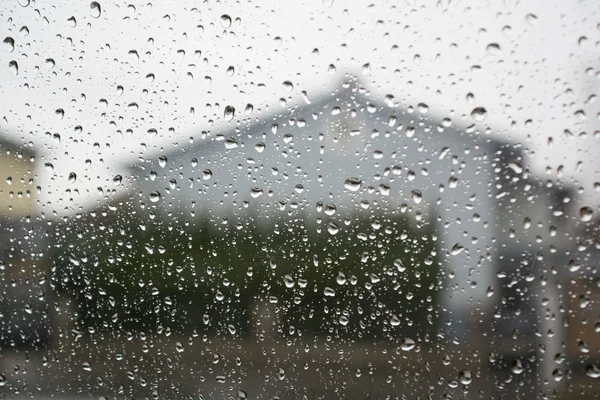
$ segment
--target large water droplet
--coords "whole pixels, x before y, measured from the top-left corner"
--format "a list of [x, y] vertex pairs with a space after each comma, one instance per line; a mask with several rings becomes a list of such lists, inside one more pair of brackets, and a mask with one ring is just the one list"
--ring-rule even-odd
[[157, 191], [154, 191], [150, 193], [150, 198], [151, 202], [155, 202], [154, 203], [158, 202], [161, 198], [161, 194]]
[[346, 189], [354, 192], [359, 190], [362, 184], [362, 182], [360, 179], [353, 177], [352, 177], [345, 179], [344, 186]]
[[291, 92], [292, 91], [294, 87], [291, 81], [286, 81], [288, 80], [284, 81], [282, 85], [284, 90], [287, 92]]
[[99, 18], [101, 15], [101, 7], [99, 3], [95, 1], [94, 1], [90, 3], [90, 12], [92, 17], [95, 18]]
[[480, 122], [485, 120], [487, 116], [487, 110], [483, 107], [477, 107], [472, 110], [471, 115], [472, 118], [477, 121]]
[[235, 116], [235, 108], [232, 106], [229, 105], [225, 107], [224, 112], [224, 117], [226, 121], [231, 121]]
[[14, 74], [12, 75], [18, 75], [18, 71], [19, 69], [18, 67], [18, 63], [15, 61], [13, 60], [8, 63], [9, 70]]
[[591, 220], [593, 215], [593, 209], [589, 207], [585, 206], [580, 209], [580, 215], [581, 221], [586, 222]]
[[220, 17], [220, 21], [223, 28], [227, 29], [231, 27], [232, 21], [230, 16], [226, 14], [224, 14]]
[[3, 41], [4, 46], [6, 51], [10, 52], [9, 53], [14, 51], [15, 43], [14, 39], [11, 37], [6, 37]]

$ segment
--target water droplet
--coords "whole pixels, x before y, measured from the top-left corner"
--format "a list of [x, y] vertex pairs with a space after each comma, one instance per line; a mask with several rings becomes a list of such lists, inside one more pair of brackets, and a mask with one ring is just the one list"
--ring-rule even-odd
[[600, 377], [600, 368], [598, 368], [598, 366], [594, 364], [589, 364], [591, 365], [586, 366], [586, 375], [590, 377], [595, 379]]
[[451, 251], [452, 256], [453, 255], [457, 255], [461, 253], [464, 249], [464, 248], [461, 244], [457, 243], [453, 246], [453, 247]]
[[338, 225], [333, 222], [329, 222], [327, 227], [327, 231], [332, 235], [336, 235], [339, 231], [340, 230]]
[[344, 187], [348, 190], [355, 192], [359, 190], [363, 182], [359, 179], [354, 177], [351, 177], [346, 179], [344, 183]]
[[155, 202], [154, 203], [158, 202], [161, 198], [161, 194], [157, 191], [154, 191], [150, 193], [150, 198], [151, 202]]
[[295, 285], [295, 283], [292, 277], [291, 276], [286, 274], [284, 277], [284, 283], [287, 288], [293, 288]]
[[18, 75], [18, 63], [15, 61], [13, 60], [8, 63], [9, 70], [14, 74], [12, 75]]
[[508, 165], [515, 173], [520, 174], [523, 172], [523, 168], [521, 164], [519, 162], [512, 160], [514, 161], [509, 161], [509, 163]]
[[159, 156], [158, 158], [158, 162], [160, 167], [163, 168], [166, 166], [167, 162], [168, 161], [166, 156]]
[[574, 272], [578, 271], [581, 267], [581, 265], [578, 261], [574, 260], [570, 260], [568, 264], [568, 268], [570, 272]]
[[408, 351], [412, 350], [415, 346], [415, 343], [413, 339], [409, 338], [404, 338], [402, 341], [401, 346], [400, 346], [403, 351]]
[[71, 183], [75, 183], [77, 179], [77, 176], [75, 172], [71, 172], [69, 173], [68, 182]]
[[14, 51], [15, 43], [14, 39], [11, 37], [6, 37], [3, 41], [4, 46], [6, 51], [9, 52], [9, 53]]
[[278, 378], [279, 380], [283, 380], [285, 378], [286, 372], [283, 368], [279, 368], [278, 371]]
[[203, 176], [203, 180], [209, 180], [212, 176], [212, 171], [209, 169], [204, 169], [202, 172]]
[[423, 103], [419, 103], [417, 107], [418, 107], [419, 112], [423, 114], [427, 113], [429, 109], [429, 106], [427, 104]]
[[580, 209], [580, 215], [581, 221], [586, 222], [591, 220], [593, 215], [593, 209], [589, 207], [585, 206]]
[[247, 394], [246, 392], [242, 390], [238, 390], [237, 395], [238, 399], [242, 400], [246, 400], [247, 398]]
[[113, 178], [113, 184], [117, 186], [120, 186], [122, 182], [122, 176], [120, 175], [115, 175]]
[[291, 81], [286, 81], [288, 80], [284, 81], [282, 85], [283, 85], [283, 89], [287, 92], [291, 92], [292, 91], [294, 87]]
[[517, 375], [522, 373], [524, 369], [523, 370], [523, 366], [520, 360], [515, 360], [512, 365], [511, 370], [514, 374], [518, 374]]
[[336, 278], [336, 282], [340, 285], [344, 285], [345, 284], [347, 280], [345, 274], [340, 271], [337, 276]]
[[481, 107], [477, 107], [472, 110], [471, 115], [472, 118], [477, 121], [480, 122], [485, 120], [487, 116], [487, 111], [485, 108]]
[[225, 107], [224, 112], [224, 117], [226, 121], [231, 121], [235, 116], [235, 108], [232, 106], [229, 105]]
[[18, 0], [19, 5], [23, 6], [21, 7], [25, 7], [29, 6], [30, 2], [30, 0]]
[[99, 3], [95, 1], [90, 3], [90, 12], [92, 17], [95, 18], [99, 18], [101, 14], [101, 7]]
[[238, 145], [237, 141], [233, 138], [228, 138], [225, 142], [225, 148], [228, 149], [234, 149], [238, 147]]
[[472, 380], [472, 375], [470, 371], [466, 370], [463, 370], [459, 372], [459, 379], [460, 383], [464, 385], [468, 385], [471, 384]]
[[77, 22], [75, 17], [73, 16], [72, 16], [66, 20], [68, 21], [70, 26], [72, 27], [76, 27], [77, 26]]
[[501, 53], [501, 48], [499, 44], [495, 43], [492, 43], [488, 44], [486, 49], [488, 53], [493, 55], [497, 55]]
[[325, 287], [324, 290], [324, 295], [328, 297], [334, 297], [335, 295], [335, 290], [329, 287]]
[[253, 198], [257, 198], [263, 195], [263, 189], [256, 187], [251, 189], [251, 197]]
[[232, 21], [230, 16], [226, 14], [224, 14], [220, 17], [220, 21], [223, 28], [227, 29], [231, 27]]
[[412, 199], [416, 204], [420, 204], [422, 200], [422, 194], [420, 190], [414, 190], [412, 191], [411, 192], [411, 197]]

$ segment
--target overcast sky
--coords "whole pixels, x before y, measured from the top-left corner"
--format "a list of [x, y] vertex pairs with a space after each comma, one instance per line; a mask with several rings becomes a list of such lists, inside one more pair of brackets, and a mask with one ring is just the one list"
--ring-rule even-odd
[[[87, 1], [30, 2], [23, 0], [0, 2], [0, 39], [5, 39], [0, 54], [0, 128], [3, 134], [24, 146], [32, 146], [40, 155], [37, 160], [42, 190], [40, 211], [65, 215], [103, 200], [115, 174], [126, 175], [125, 165], [143, 156], [186, 145], [190, 136], [224, 125], [223, 108], [229, 104], [241, 111], [248, 102], [257, 110], [284, 110], [278, 99], [288, 97], [288, 106], [301, 100], [301, 92], [320, 93], [348, 72], [358, 74], [362, 82], [376, 95], [393, 94], [405, 107], [426, 103], [432, 113], [472, 124], [471, 109], [485, 106], [488, 117], [477, 125], [509, 140], [520, 142], [532, 150], [530, 166], [540, 176], [559, 181], [558, 167], [564, 164], [564, 178], [583, 188], [584, 202], [599, 204], [593, 182], [600, 181], [598, 155], [598, 102], [594, 102], [598, 86], [600, 26], [598, 1], [375, 1], [268, 1], [244, 2], [156, 1], [132, 2], [99, 1], [101, 13]], [[288, 93], [281, 82], [290, 80], [295, 87]], [[78, 176], [74, 183], [67, 178], [72, 171]], [[44, 169], [44, 163], [52, 163], [54, 170]]]

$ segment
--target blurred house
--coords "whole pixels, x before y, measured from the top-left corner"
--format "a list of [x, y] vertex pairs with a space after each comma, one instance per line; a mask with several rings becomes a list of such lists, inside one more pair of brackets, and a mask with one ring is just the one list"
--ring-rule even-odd
[[[416, 107], [403, 105], [389, 95], [382, 102], [354, 79], [348, 79], [324, 94], [313, 98], [303, 97], [303, 104], [263, 112], [249, 105], [242, 112], [229, 105], [223, 109], [224, 118], [232, 118], [229, 127], [215, 132], [204, 131], [196, 144], [142, 159], [130, 169], [145, 207], [191, 218], [208, 215], [220, 223], [239, 224], [249, 217], [265, 225], [277, 215], [298, 218], [334, 233], [345, 226], [344, 217], [377, 210], [393, 215], [410, 213], [422, 224], [433, 222], [437, 236], [437, 250], [445, 291], [440, 299], [447, 336], [484, 351], [498, 350], [501, 358], [492, 357], [501, 365], [530, 360], [540, 346], [559, 346], [563, 339], [559, 310], [561, 294], [555, 271], [562, 274], [571, 230], [567, 216], [574, 201], [571, 189], [534, 178], [527, 169], [527, 151], [521, 144], [502, 141], [461, 118], [434, 115], [424, 103]], [[552, 367], [552, 360], [542, 361], [545, 380]], [[484, 111], [479, 109], [477, 119], [482, 120]], [[324, 214], [323, 209], [335, 210]]]
[[31, 150], [10, 142], [5, 138], [0, 138], [0, 170], [4, 174], [0, 182], [0, 284], [2, 288], [0, 292], [0, 344], [11, 347], [20, 345], [43, 344], [49, 340], [49, 332], [47, 287], [44, 280], [48, 273], [44, 259], [40, 256], [45, 250], [37, 231], [38, 224], [36, 210], [36, 189], [34, 181], [36, 177], [35, 155]]

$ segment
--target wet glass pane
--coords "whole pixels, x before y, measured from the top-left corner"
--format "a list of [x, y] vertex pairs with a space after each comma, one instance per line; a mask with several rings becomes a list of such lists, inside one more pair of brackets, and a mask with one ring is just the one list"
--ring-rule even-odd
[[0, 198], [0, 397], [8, 399], [393, 399], [598, 398], [600, 391], [600, 233], [599, 109], [597, 104], [600, 6], [592, 1], [411, 1], [244, 1], [46, 2], [30, 0], [11, 0], [0, 3]]

